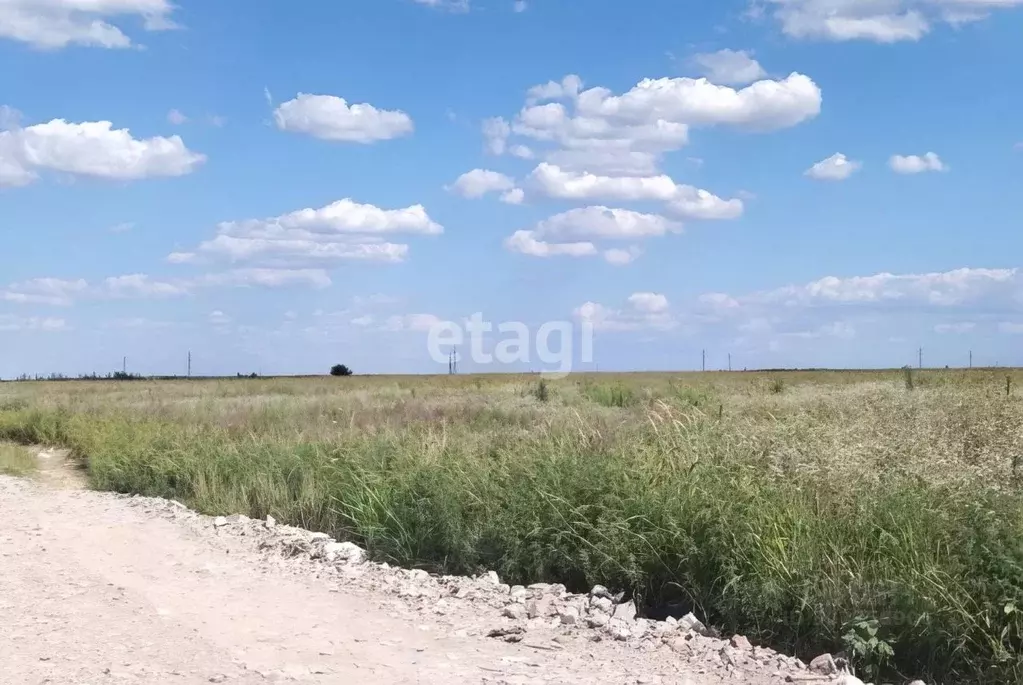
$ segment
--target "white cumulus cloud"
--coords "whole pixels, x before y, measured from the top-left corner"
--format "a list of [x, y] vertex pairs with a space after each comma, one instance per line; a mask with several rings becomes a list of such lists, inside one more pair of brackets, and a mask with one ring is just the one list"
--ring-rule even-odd
[[443, 232], [443, 227], [432, 220], [421, 204], [391, 210], [357, 202], [347, 198], [318, 209], [306, 208], [271, 218], [224, 222], [218, 225], [216, 235], [193, 250], [170, 253], [167, 259], [173, 263], [197, 263], [207, 260], [250, 263], [256, 266], [280, 268], [313, 263], [335, 263], [344, 261], [401, 262], [408, 256], [408, 244], [388, 242], [384, 236], [397, 235], [436, 235]]
[[474, 169], [463, 174], [447, 189], [467, 198], [479, 198], [490, 192], [498, 192], [512, 190], [515, 185], [514, 180], [502, 173], [483, 169]]
[[485, 147], [491, 154], [504, 154], [527, 141], [531, 153], [553, 165], [574, 171], [628, 176], [656, 176], [659, 159], [665, 154], [687, 145], [691, 127], [729, 125], [755, 131], [765, 131], [793, 126], [818, 115], [821, 104], [821, 90], [809, 77], [795, 72], [782, 79], [764, 79], [740, 89], [710, 82], [707, 78], [646, 78], [621, 95], [601, 86], [584, 89], [580, 77], [572, 75], [528, 89], [525, 105], [511, 121], [499, 116], [484, 122]]
[[533, 231], [520, 230], [505, 240], [504, 245], [510, 251], [536, 257], [553, 257], [557, 256], [586, 257], [598, 254], [596, 246], [591, 242], [553, 243], [538, 239]]
[[349, 104], [344, 98], [328, 95], [300, 94], [295, 98], [278, 106], [274, 113], [274, 120], [280, 130], [307, 134], [317, 138], [332, 141], [354, 142], [366, 144], [400, 137], [411, 134], [414, 128], [412, 120], [405, 112], [398, 110], [392, 111], [379, 109], [369, 104]]
[[658, 201], [667, 203], [667, 207], [684, 219], [732, 219], [742, 215], [743, 203], [738, 199], [725, 200], [705, 190], [686, 185], [676, 184], [668, 175], [644, 176], [612, 176], [566, 170], [550, 163], [540, 163], [528, 177], [528, 183], [537, 193], [551, 198], [573, 200], [586, 200], [603, 199], [627, 201]]
[[750, 83], [765, 77], [767, 73], [759, 63], [748, 51], [737, 51], [729, 49], [723, 49], [712, 53], [702, 53], [693, 56], [692, 60], [694, 64], [702, 70], [702, 74], [713, 82], [729, 85], [738, 85]]
[[936, 22], [942, 22], [957, 26], [982, 19], [990, 12], [1023, 5], [1023, 0], [766, 0], [774, 9], [774, 15], [787, 35], [798, 38], [837, 41], [865, 40], [881, 43], [921, 40]]
[[927, 172], [936, 172], [947, 171], [948, 167], [939, 157], [935, 152], [928, 152], [921, 156], [915, 155], [902, 156], [904, 155], [894, 155], [890, 158], [889, 163], [890, 168], [897, 173], [904, 174], [915, 174]]
[[818, 180], [839, 181], [847, 179], [862, 167], [861, 162], [848, 159], [845, 154], [839, 153], [835, 154], [815, 164], [805, 172], [806, 176]]
[[135, 139], [128, 129], [115, 129], [109, 121], [75, 123], [57, 119], [49, 122], [0, 132], [0, 185], [17, 186], [34, 182], [41, 171], [57, 171], [79, 176], [125, 181], [156, 177], [169, 177], [185, 175], [193, 171], [207, 159], [204, 155], [189, 150], [179, 136]]
[[175, 28], [170, 16], [175, 8], [169, 0], [0, 0], [0, 37], [22, 42], [41, 49], [58, 49], [73, 45], [106, 48], [129, 48], [134, 42], [113, 22], [117, 20], [143, 18], [143, 28], [151, 31]]

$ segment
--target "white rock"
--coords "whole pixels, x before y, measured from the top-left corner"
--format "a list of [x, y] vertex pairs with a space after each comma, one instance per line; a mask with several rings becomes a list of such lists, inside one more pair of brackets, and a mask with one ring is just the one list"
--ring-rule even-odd
[[622, 641], [628, 640], [632, 635], [631, 631], [624, 625], [618, 621], [614, 621], [608, 625], [607, 631], [615, 640]]
[[587, 617], [586, 624], [591, 628], [599, 628], [607, 625], [610, 619], [606, 614], [599, 613]]
[[[338, 559], [353, 563], [360, 563], [365, 559], [366, 553], [363, 549], [351, 542], [330, 542], [325, 545], [323, 549], [325, 557], [332, 561]], [[424, 570], [422, 573], [428, 575]]]
[[678, 624], [680, 629], [687, 632], [690, 631], [702, 635], [706, 635], [708, 631], [703, 623], [696, 618], [694, 614], [688, 613], [681, 619], [679, 619]]
[[595, 585], [591, 590], [589, 594], [592, 599], [592, 597], [605, 598], [611, 598], [611, 595], [607, 589], [607, 588], [601, 585]]
[[409, 577], [413, 580], [418, 581], [422, 581], [427, 580], [429, 576], [428, 572], [422, 569], [413, 569], [408, 572]]
[[484, 578], [489, 582], [494, 585], [501, 585], [500, 579], [498, 575], [495, 571], [490, 571], [485, 574]]
[[309, 539], [312, 543], [321, 542], [326, 542], [331, 540], [330, 536], [328, 534], [320, 532], [315, 532], [310, 534]]
[[831, 653], [825, 653], [814, 658], [810, 663], [808, 667], [810, 671], [822, 675], [834, 675], [839, 671]]
[[566, 606], [558, 609], [558, 616], [562, 625], [576, 625], [579, 619], [579, 612], [577, 608], [573, 606]]
[[222, 527], [227, 525], [227, 518], [223, 516], [219, 516], [214, 519], [213, 526], [216, 528]]
[[612, 615], [615, 618], [627, 621], [631, 621], [635, 619], [637, 614], [635, 603], [632, 600], [615, 606]]
[[606, 597], [598, 596], [591, 597], [590, 604], [591, 608], [602, 613], [610, 614], [614, 607], [612, 600]]
[[503, 609], [502, 614], [504, 616], [516, 620], [521, 620], [527, 617], [527, 613], [526, 608], [521, 604], [515, 603], [507, 606]]
[[235, 514], [227, 517], [227, 522], [234, 524], [242, 523], [246, 523], [250, 521], [249, 517], [243, 514]]
[[268, 514], [266, 517], [264, 524], [266, 528], [271, 529], [275, 527], [277, 522], [275, 518]]
[[857, 677], [850, 674], [845, 674], [840, 676], [837, 681], [834, 681], [834, 685], [866, 685], [863, 681]]

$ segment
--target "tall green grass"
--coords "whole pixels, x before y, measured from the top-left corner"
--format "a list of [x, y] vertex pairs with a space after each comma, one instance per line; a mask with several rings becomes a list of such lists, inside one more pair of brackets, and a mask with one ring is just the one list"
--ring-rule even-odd
[[[560, 581], [579, 591], [597, 583], [632, 592], [640, 605], [690, 607], [721, 629], [806, 656], [851, 647], [860, 665], [943, 682], [1014, 683], [1023, 680], [1023, 620], [1015, 607], [1023, 606], [1023, 504], [1013, 471], [1023, 436], [1023, 408], [1000, 387], [932, 384], [908, 394], [897, 371], [885, 379], [857, 384], [786, 383], [784, 394], [774, 392], [771, 376], [740, 385], [681, 389], [671, 381], [655, 387], [563, 383], [555, 386], [560, 402], [539, 402], [518, 383], [369, 385], [363, 395], [319, 390], [220, 395], [213, 386], [194, 389], [176, 398], [155, 388], [92, 403], [87, 396], [39, 395], [0, 414], [0, 439], [65, 445], [87, 462], [93, 487], [178, 498], [205, 512], [265, 515], [364, 544], [377, 559], [449, 573], [494, 569], [509, 582]], [[857, 650], [849, 627], [867, 623], [893, 652]], [[618, 402], [616, 387], [651, 396], [650, 402]]]

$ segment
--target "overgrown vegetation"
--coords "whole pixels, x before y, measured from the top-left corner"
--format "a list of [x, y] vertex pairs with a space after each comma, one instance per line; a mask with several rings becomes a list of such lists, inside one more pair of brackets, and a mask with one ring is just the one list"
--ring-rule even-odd
[[607, 376], [539, 382], [533, 377], [354, 378], [342, 388], [326, 379], [108, 384], [18, 384], [0, 387], [0, 439], [67, 446], [87, 463], [91, 483], [99, 488], [180, 498], [206, 513], [266, 515], [365, 544], [378, 559], [456, 574], [494, 568], [509, 582], [559, 581], [579, 590], [598, 583], [633, 593], [641, 605], [691, 610], [722, 629], [805, 656], [844, 649], [871, 678], [897, 673], [940, 682], [1017, 683], [1023, 676], [1023, 497], [1015, 471], [1023, 448], [1023, 402], [1005, 392], [1005, 372], [916, 371], [915, 392], [906, 392], [902, 370], [883, 373], [720, 374]]

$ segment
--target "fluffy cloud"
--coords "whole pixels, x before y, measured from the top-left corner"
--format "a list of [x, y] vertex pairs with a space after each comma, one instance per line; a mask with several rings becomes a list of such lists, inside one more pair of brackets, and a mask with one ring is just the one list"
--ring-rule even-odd
[[677, 184], [668, 176], [606, 176], [583, 172], [567, 171], [553, 164], [542, 163], [536, 167], [527, 180], [528, 186], [536, 192], [550, 198], [573, 200], [606, 199], [628, 201], [656, 201], [665, 202], [671, 210], [682, 218], [697, 219], [731, 219], [740, 216], [743, 211], [743, 202], [738, 199], [725, 200], [707, 191], [690, 186]]
[[145, 274], [132, 274], [115, 277], [110, 277], [105, 279], [99, 291], [108, 297], [119, 298], [133, 298], [170, 297], [182, 295], [189, 291], [189, 283], [174, 283], [154, 280]]
[[613, 265], [620, 266], [630, 264], [642, 254], [642, 250], [634, 245], [626, 249], [616, 248], [608, 249], [603, 252], [603, 256], [606, 262]]
[[550, 217], [538, 223], [534, 232], [539, 239], [561, 241], [584, 240], [631, 240], [664, 235], [669, 232], [678, 232], [682, 230], [681, 224], [667, 219], [663, 216], [601, 206], [591, 206], [570, 210]]
[[302, 133], [326, 140], [362, 143], [366, 144], [400, 137], [413, 133], [413, 123], [410, 117], [402, 111], [381, 110], [369, 104], [348, 104], [343, 98], [327, 95], [313, 95], [301, 93], [296, 98], [282, 104], [274, 111], [274, 120], [280, 130]]
[[174, 125], [181, 125], [189, 121], [188, 117], [180, 111], [176, 109], [171, 109], [167, 116], [168, 122]]
[[915, 306], [953, 307], [963, 305], [985, 298], [1000, 298], [1010, 300], [1022, 292], [1018, 269], [961, 268], [956, 270], [918, 274], [901, 274], [881, 273], [869, 276], [858, 276], [842, 278], [830, 276], [802, 285], [792, 285], [739, 298], [741, 304], [782, 304], [790, 307], [795, 306], [903, 303]]
[[27, 331], [58, 332], [69, 329], [65, 320], [60, 318], [44, 317], [30, 317], [26, 318], [7, 315], [0, 315], [0, 332], [20, 332]]
[[668, 299], [663, 294], [659, 294], [647, 292], [639, 292], [631, 295], [627, 300], [630, 305], [638, 311], [646, 313], [659, 313], [667, 310], [669, 306]]
[[525, 105], [511, 122], [499, 117], [487, 120], [483, 125], [487, 151], [502, 155], [514, 147], [513, 136], [530, 140], [547, 162], [570, 170], [634, 176], [655, 175], [659, 159], [664, 153], [679, 149], [688, 142], [690, 127], [724, 125], [763, 131], [793, 126], [817, 115], [821, 105], [821, 91], [811, 79], [801, 74], [794, 73], [783, 79], [759, 81], [741, 89], [715, 84], [704, 78], [673, 78], [645, 79], [620, 96], [603, 87], [584, 89], [581, 79], [574, 75], [533, 87], [528, 91]]
[[818, 39], [838, 41], [865, 40], [883, 43], [920, 40], [930, 29], [933, 23], [939, 21], [956, 25], [984, 18], [989, 11], [1023, 5], [1022, 0], [766, 0], [775, 7], [774, 14], [786, 34], [798, 38]]
[[188, 279], [157, 279], [142, 273], [112, 276], [91, 284], [84, 279], [72, 280], [41, 278], [12, 284], [0, 289], [0, 300], [20, 304], [39, 304], [55, 306], [68, 306], [78, 300], [147, 299], [177, 297], [193, 293], [199, 289], [219, 287], [245, 287], [258, 286], [272, 288], [293, 286], [326, 287], [332, 284], [328, 275], [323, 269], [241, 268], [215, 273], [211, 273]]
[[948, 166], [944, 164], [937, 154], [933, 152], [927, 152], [923, 156], [913, 155], [906, 156], [898, 155], [894, 155], [890, 158], [889, 163], [890, 168], [897, 173], [904, 174], [916, 174], [926, 172], [939, 172], [948, 170]]
[[835, 154], [815, 164], [805, 172], [806, 176], [818, 180], [838, 181], [845, 180], [862, 167], [861, 162], [850, 160], [842, 153]]
[[119, 28], [110, 21], [115, 19], [135, 16], [144, 19], [144, 28], [151, 31], [173, 28], [170, 16], [174, 8], [170, 0], [0, 0], [0, 37], [27, 43], [41, 49], [60, 49], [72, 44], [103, 48], [127, 48], [133, 45], [132, 40]]
[[504, 174], [490, 170], [478, 169], [473, 170], [463, 174], [447, 189], [467, 198], [479, 198], [490, 192], [510, 191], [516, 186], [514, 180]]
[[25, 185], [37, 179], [39, 171], [55, 171], [81, 176], [124, 181], [148, 178], [181, 176], [192, 172], [207, 159], [204, 155], [190, 151], [179, 136], [134, 139], [128, 129], [113, 129], [110, 121], [71, 123], [57, 118], [47, 123], [0, 132], [0, 185], [14, 186]]
[[710, 81], [730, 85], [739, 85], [754, 82], [766, 76], [766, 72], [758, 62], [752, 58], [748, 51], [736, 51], [728, 49], [724, 49], [711, 53], [703, 53], [695, 55], [692, 59], [694, 63]]
[[42, 304], [58, 306], [66, 306], [71, 304], [75, 298], [88, 289], [88, 282], [82, 279], [70, 280], [51, 278], [39, 278], [12, 284], [0, 290], [0, 300], [24, 304]]
[[[594, 256], [601, 254], [594, 241], [633, 241], [682, 231], [682, 224], [659, 215], [601, 206], [590, 206], [559, 213], [539, 222], [533, 229], [517, 231], [505, 241], [505, 248], [511, 251], [538, 257], [564, 256], [583, 257]], [[634, 245], [627, 249], [615, 248], [606, 250], [603, 255], [607, 262], [617, 265], [629, 264], [641, 254], [641, 250]]]
[[306, 208], [276, 217], [220, 223], [215, 238], [202, 242], [194, 251], [171, 253], [167, 259], [173, 263], [197, 263], [206, 260], [222, 260], [230, 262], [250, 262], [257, 266], [290, 267], [313, 263], [332, 263], [349, 261], [401, 262], [408, 256], [408, 244], [387, 242], [383, 236], [402, 234], [435, 235], [443, 233], [443, 227], [431, 220], [421, 204], [392, 211], [344, 199], [318, 209]]
[[591, 242], [552, 243], [537, 239], [534, 231], [520, 230], [505, 240], [504, 245], [510, 251], [536, 257], [550, 257], [559, 256], [582, 257], [593, 256], [599, 253], [596, 246]]
[[575, 309], [572, 314], [579, 320], [593, 326], [594, 330], [613, 331], [631, 331], [649, 329], [668, 330], [676, 327], [678, 323], [670, 310], [670, 303], [664, 295], [646, 292], [633, 293], [628, 299], [624, 307], [616, 308], [593, 302], [586, 302]]

